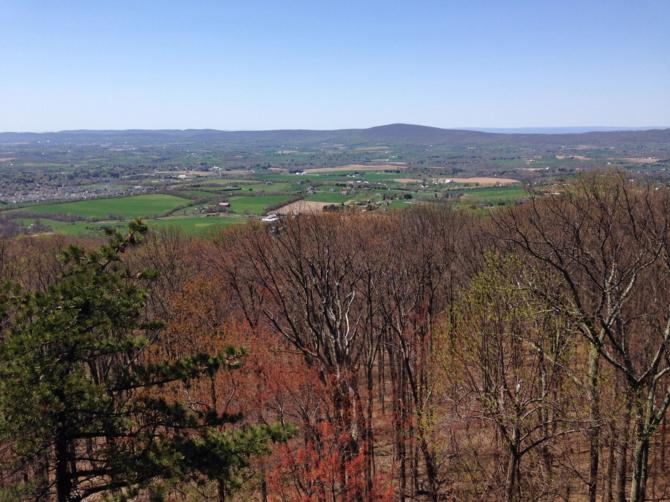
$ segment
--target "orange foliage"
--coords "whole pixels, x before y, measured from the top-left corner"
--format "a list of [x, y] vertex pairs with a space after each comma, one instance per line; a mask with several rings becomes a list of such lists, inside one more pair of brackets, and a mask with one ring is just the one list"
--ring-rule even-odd
[[351, 439], [345, 435], [337, 433], [329, 422], [323, 421], [315, 426], [302, 446], [291, 444], [281, 446], [275, 454], [276, 465], [267, 478], [272, 500], [309, 502], [314, 501], [349, 501], [360, 500], [361, 494], [365, 494], [365, 500], [382, 502], [394, 500], [394, 492], [392, 484], [381, 476], [374, 477], [372, 486], [366, 486], [365, 475], [365, 452], [363, 448], [353, 459], [345, 460], [341, 456], [346, 449], [345, 444]]

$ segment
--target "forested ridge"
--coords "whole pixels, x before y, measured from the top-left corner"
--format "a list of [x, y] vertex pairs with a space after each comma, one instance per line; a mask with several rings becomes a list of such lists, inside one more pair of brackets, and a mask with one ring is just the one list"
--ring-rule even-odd
[[112, 230], [106, 240], [26, 237], [0, 241], [0, 500], [139, 500], [143, 501], [242, 500], [296, 501], [537, 500], [641, 501], [670, 499], [666, 422], [670, 398], [670, 189], [613, 172], [581, 176], [558, 193], [533, 197], [522, 204], [495, 209], [487, 216], [445, 205], [423, 205], [389, 213], [348, 211], [283, 219], [272, 225], [253, 223], [232, 227], [210, 240], [169, 231], [153, 232], [138, 220], [123, 234]]

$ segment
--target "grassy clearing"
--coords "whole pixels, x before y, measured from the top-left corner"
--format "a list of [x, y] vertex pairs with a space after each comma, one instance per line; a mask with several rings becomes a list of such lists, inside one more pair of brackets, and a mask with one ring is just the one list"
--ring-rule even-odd
[[200, 189], [207, 191], [211, 194], [226, 195], [229, 191], [231, 194], [240, 193], [266, 193], [289, 192], [300, 191], [300, 186], [296, 183], [269, 181], [265, 182], [228, 183], [224, 185], [218, 184], [214, 184], [200, 187]]
[[240, 224], [246, 222], [246, 218], [231, 216], [211, 216], [209, 217], [201, 216], [199, 217], [180, 217], [149, 220], [145, 221], [150, 230], [151, 229], [178, 228], [186, 233], [200, 235], [210, 233], [234, 224]]
[[261, 215], [267, 212], [267, 208], [273, 206], [285, 203], [291, 199], [291, 197], [287, 195], [264, 195], [262, 196], [240, 196], [232, 197], [228, 199], [231, 205], [230, 209], [236, 213], [241, 214], [246, 214]]
[[331, 203], [335, 204], [342, 203], [353, 198], [352, 196], [344, 195], [340, 193], [336, 192], [319, 192], [305, 197], [305, 200], [316, 202], [322, 202]]
[[395, 199], [393, 200], [388, 202], [388, 206], [386, 206], [390, 209], [405, 209], [411, 207], [417, 203], [413, 200]]
[[[78, 222], [64, 222], [45, 218], [41, 219], [29, 218], [21, 218], [14, 221], [25, 227], [30, 227], [30, 225], [37, 223], [49, 227], [53, 233], [70, 236], [97, 235], [102, 235], [104, 230], [105, 225], [101, 223], [76, 221]], [[125, 224], [115, 222], [114, 225], [122, 226]]]
[[460, 202], [463, 205], [495, 205], [512, 203], [529, 195], [524, 188], [519, 186], [506, 186], [504, 187], [497, 187], [473, 189], [464, 191], [463, 196]]
[[256, 193], [261, 192], [269, 193], [284, 192], [291, 192], [299, 190], [299, 185], [286, 182], [273, 182], [272, 184], [268, 184], [264, 183], [255, 185], [243, 186], [243, 190], [248, 191], [252, 191]]
[[149, 194], [135, 196], [105, 199], [93, 199], [74, 202], [34, 205], [25, 208], [26, 211], [43, 214], [55, 214], [95, 218], [100, 219], [110, 217], [132, 218], [156, 216], [172, 210], [181, 205], [189, 203], [188, 199], [166, 194]]
[[[263, 173], [255, 176], [255, 179], [261, 181], [281, 182], [296, 183], [309, 177], [304, 175], [288, 174], [289, 173], [283, 174], [274, 173], [268, 174]], [[318, 179], [319, 175], [313, 175], [314, 178]]]
[[208, 200], [216, 197], [219, 195], [216, 193], [204, 190], [192, 189], [194, 190], [181, 190], [175, 193], [180, 197], [187, 198], [193, 200]]
[[[197, 235], [205, 235], [228, 226], [247, 222], [246, 218], [238, 216], [195, 216], [193, 217], [184, 217], [149, 219], [144, 221], [149, 228], [155, 230], [167, 228], [177, 228], [188, 234]], [[113, 227], [122, 231], [126, 229], [128, 221], [100, 222], [91, 222], [83, 221], [67, 222], [42, 218], [20, 218], [15, 221], [26, 228], [35, 223], [39, 223], [50, 228], [43, 233], [51, 233], [76, 237], [90, 235], [102, 236], [106, 227]]]
[[259, 181], [260, 177], [261, 176], [257, 176], [258, 179], [240, 179], [234, 178], [214, 179], [210, 179], [206, 180], [206, 183], [199, 183], [199, 187], [208, 188], [215, 186], [229, 186], [238, 185], [257, 184], [262, 183]]
[[[150, 229], [178, 228], [188, 234], [203, 235], [234, 224], [246, 223], [247, 218], [236, 216], [199, 216], [195, 217], [173, 217], [143, 220]], [[126, 229], [128, 221], [100, 222], [65, 222], [44, 218], [22, 218], [15, 220], [26, 228], [35, 223], [50, 227], [50, 231], [56, 234], [70, 236], [80, 236], [103, 235], [104, 227], [113, 227], [122, 231]]]

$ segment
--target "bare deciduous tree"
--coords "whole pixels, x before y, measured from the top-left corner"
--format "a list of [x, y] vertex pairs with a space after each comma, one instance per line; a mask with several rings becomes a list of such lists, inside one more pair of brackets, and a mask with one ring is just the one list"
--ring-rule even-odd
[[561, 314], [573, 319], [591, 348], [590, 368], [592, 413], [590, 498], [595, 501], [601, 419], [599, 400], [599, 365], [601, 359], [619, 371], [634, 409], [635, 419], [635, 435], [630, 500], [637, 501], [645, 500], [650, 440], [662, 420], [670, 403], [670, 300], [667, 294], [670, 276], [670, 194], [667, 189], [636, 185], [620, 176], [593, 175], [582, 179], [560, 196], [532, 200], [528, 206], [507, 211], [496, 218], [500, 238], [505, 239], [528, 260], [551, 271], [562, 288], [550, 288], [543, 284], [531, 285], [536, 293]]

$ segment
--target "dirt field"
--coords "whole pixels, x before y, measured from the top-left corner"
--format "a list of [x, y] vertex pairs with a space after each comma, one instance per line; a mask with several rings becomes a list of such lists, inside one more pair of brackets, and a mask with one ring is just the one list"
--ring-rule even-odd
[[[514, 184], [519, 182], [518, 180], [507, 178], [485, 177], [474, 177], [464, 178], [451, 177], [447, 178], [434, 178], [431, 180], [435, 183], [440, 183], [445, 184], [449, 183], [460, 184], [476, 184], [480, 186], [502, 186]], [[407, 178], [398, 178], [393, 181], [401, 183], [414, 183], [421, 182], [421, 179]]]
[[367, 147], [359, 147], [354, 149], [357, 151], [365, 151], [369, 152], [380, 151], [386, 151], [390, 149], [386, 146], [371, 146]]
[[286, 205], [279, 208], [273, 212], [283, 215], [308, 214], [316, 214], [321, 212], [325, 206], [332, 205], [332, 203], [299, 200]]
[[244, 176], [254, 174], [254, 170], [238, 169], [233, 169], [229, 170], [221, 171], [221, 174], [225, 176]]
[[324, 167], [305, 170], [308, 173], [327, 173], [347, 171], [374, 171], [397, 170], [401, 170], [406, 168], [406, 166], [401, 164], [351, 164], [347, 165], [334, 167]]
[[507, 178], [485, 177], [479, 177], [459, 178], [453, 177], [455, 178], [438, 178], [434, 179], [435, 182], [440, 183], [476, 184], [482, 186], [498, 186], [509, 185], [519, 183], [518, 180]]
[[[217, 175], [217, 173], [210, 171], [184, 170], [177, 171], [156, 171], [157, 174], [164, 174], [177, 176], [181, 175], [186, 176], [191, 178], [208, 177], [212, 177]], [[248, 174], [253, 173], [250, 171], [240, 171], [236, 174]], [[225, 171], [222, 173], [227, 174], [232, 173], [235, 171]]]
[[566, 160], [564, 159], [579, 160], [583, 161], [587, 160], [591, 160], [590, 158], [585, 156], [579, 155], [568, 155], [570, 156], [562, 155], [555, 155], [556, 160]]
[[637, 157], [628, 157], [620, 159], [613, 158], [609, 160], [621, 160], [635, 164], [651, 164], [656, 163], [660, 160], [659, 159], [651, 157], [643, 157], [645, 158]]

